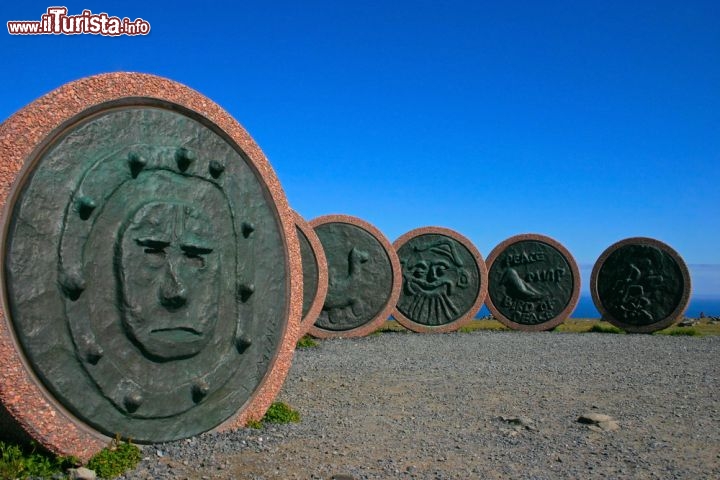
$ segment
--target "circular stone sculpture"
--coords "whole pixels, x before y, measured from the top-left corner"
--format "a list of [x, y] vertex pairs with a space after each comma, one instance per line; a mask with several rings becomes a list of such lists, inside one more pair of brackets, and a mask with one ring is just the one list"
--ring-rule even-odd
[[387, 320], [398, 299], [401, 283], [401, 269], [397, 255], [391, 244], [378, 229], [366, 222], [355, 217], [343, 215], [328, 215], [314, 219], [310, 222], [322, 244], [328, 264], [328, 292], [321, 312], [309, 333], [317, 338], [360, 337], [373, 332]]
[[402, 325], [415, 332], [444, 332], [453, 331], [470, 322], [480, 309], [487, 293], [487, 269], [479, 252], [469, 239], [452, 230], [439, 227], [425, 227], [410, 231], [399, 238], [393, 244], [399, 257], [402, 269], [403, 282], [400, 296], [396, 307], [393, 311], [393, 317]]
[[691, 292], [691, 280], [686, 264], [676, 251], [661, 241], [643, 237], [635, 237], [620, 241], [610, 246], [600, 256], [593, 268], [590, 287], [593, 300], [603, 319], [631, 333], [648, 333], [666, 328], [681, 319], [688, 305]]
[[486, 304], [494, 317], [509, 328], [525, 331], [542, 331], [552, 329], [567, 319], [577, 305], [580, 288], [580, 276], [578, 266], [569, 251], [557, 241], [546, 236], [535, 234], [523, 234], [509, 238], [493, 249], [488, 258], [489, 282]]
[[193, 90], [169, 80], [145, 74], [113, 73], [78, 80], [51, 92], [24, 108], [0, 126], [3, 181], [0, 200], [4, 205], [2, 244], [4, 318], [0, 319], [0, 362], [3, 366], [0, 395], [4, 407], [24, 431], [54, 452], [87, 458], [115, 435], [146, 443], [176, 440], [210, 430], [243, 426], [248, 419], [261, 417], [276, 395], [289, 368], [300, 319], [302, 275], [294, 218], [269, 162], [243, 128], [217, 105]]
[[328, 272], [327, 263], [323, 247], [313, 228], [298, 213], [294, 212], [303, 268], [303, 293], [302, 316], [298, 337], [305, 335], [314, 324], [323, 306], [328, 288]]

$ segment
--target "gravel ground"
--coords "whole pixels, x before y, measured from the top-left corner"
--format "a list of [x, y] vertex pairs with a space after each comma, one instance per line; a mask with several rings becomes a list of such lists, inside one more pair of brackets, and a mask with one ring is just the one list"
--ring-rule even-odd
[[[720, 337], [693, 338], [652, 335], [573, 334], [476, 331], [472, 333], [429, 334], [387, 333], [359, 339], [323, 340], [317, 348], [297, 350], [290, 374], [278, 398], [298, 410], [303, 417], [299, 424], [267, 425], [261, 430], [245, 429], [230, 433], [206, 435], [172, 444], [144, 447], [145, 460], [123, 478], [130, 480], [155, 478], [222, 479], [471, 479], [586, 479], [597, 478], [638, 479], [720, 479], [720, 368]], [[613, 417], [621, 428], [606, 432], [577, 422], [579, 415], [598, 412]]]

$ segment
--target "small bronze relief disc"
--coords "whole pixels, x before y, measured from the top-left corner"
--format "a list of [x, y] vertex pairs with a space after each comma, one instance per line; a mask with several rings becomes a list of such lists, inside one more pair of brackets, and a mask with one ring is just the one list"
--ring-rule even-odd
[[314, 336], [322, 338], [363, 336], [373, 332], [387, 320], [398, 299], [401, 280], [401, 272], [398, 258], [392, 245], [377, 228], [358, 218], [344, 215], [329, 215], [314, 219], [310, 222], [322, 244], [328, 264], [328, 290], [322, 310], [310, 332]]
[[328, 289], [328, 274], [327, 263], [323, 247], [313, 228], [295, 211], [296, 228], [300, 246], [303, 270], [303, 294], [302, 319], [298, 335], [301, 337], [307, 333], [313, 325], [322, 309]]
[[399, 300], [392, 316], [401, 324], [411, 330], [419, 332], [444, 332], [456, 330], [472, 320], [481, 307], [487, 292], [487, 269], [479, 252], [469, 239], [449, 229], [437, 227], [425, 227], [410, 231], [396, 240], [394, 244], [402, 267], [403, 283]]
[[486, 304], [494, 317], [507, 326], [513, 329], [527, 331], [540, 331], [552, 329], [567, 319], [574, 309], [579, 298], [580, 284], [580, 276], [577, 264], [568, 250], [558, 242], [546, 236], [534, 234], [524, 234], [509, 238], [493, 249], [488, 258], [489, 288]]
[[594, 303], [605, 320], [629, 332], [636, 333], [648, 333], [668, 327], [680, 319], [688, 306], [691, 290], [691, 280], [686, 264], [678, 253], [663, 242], [651, 238], [637, 237], [623, 240], [612, 245], [603, 252], [595, 264], [591, 276], [591, 292]]

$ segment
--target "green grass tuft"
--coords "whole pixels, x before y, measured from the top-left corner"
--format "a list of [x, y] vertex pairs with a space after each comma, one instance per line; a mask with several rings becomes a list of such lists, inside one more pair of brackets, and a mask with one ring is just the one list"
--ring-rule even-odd
[[296, 348], [313, 348], [318, 346], [318, 342], [310, 336], [308, 335], [304, 335], [303, 337], [299, 339], [297, 343]]
[[285, 403], [281, 402], [273, 402], [261, 420], [251, 420], [247, 421], [246, 426], [247, 428], [258, 429], [262, 429], [264, 423], [273, 423], [277, 424], [290, 423], [296, 423], [300, 422], [300, 414]]
[[[594, 318], [571, 318], [552, 329], [553, 332], [564, 333], [580, 333], [593, 332], [610, 333], [606, 330], [613, 330], [613, 333], [625, 333], [621, 330], [615, 332], [616, 327], [606, 321]], [[475, 319], [467, 325], [457, 331], [464, 333], [479, 330], [504, 331], [519, 331], [510, 329], [497, 320], [490, 317], [484, 317]], [[701, 337], [708, 336], [720, 336], [720, 322], [715, 321], [711, 318], [703, 318], [691, 328], [697, 331], [699, 335], [688, 333], [669, 333], [663, 330], [660, 334], [697, 336]], [[390, 320], [384, 323], [379, 330], [371, 335], [379, 335], [392, 332], [395, 333], [401, 332], [410, 333], [394, 320]], [[690, 327], [674, 327], [678, 329], [686, 330]], [[668, 331], [673, 331], [672, 326]], [[599, 324], [599, 328], [594, 326]]]
[[63, 473], [66, 469], [80, 465], [79, 459], [72, 457], [57, 457], [51, 454], [36, 451], [37, 447], [35, 444], [26, 447], [15, 444], [0, 441], [0, 478], [6, 479], [25, 479], [31, 477], [36, 477], [49, 478], [55, 475]]
[[110, 443], [110, 445], [99, 452], [90, 459], [86, 466], [97, 473], [98, 477], [106, 479], [112, 479], [122, 474], [128, 470], [134, 469], [140, 461], [142, 457], [140, 449], [129, 441], [124, 443], [118, 436]]
[[280, 424], [285, 423], [296, 423], [300, 421], [300, 414], [288, 405], [282, 402], [275, 402], [269, 407], [262, 420], [263, 422]]
[[655, 332], [655, 334], [665, 335], [672, 336], [703, 336], [703, 334], [699, 331], [694, 328], [688, 327], [673, 327]]
[[620, 334], [624, 333], [622, 329], [612, 325], [607, 326], [600, 324], [594, 324], [589, 330], [589, 332], [601, 333]]
[[384, 323], [376, 330], [369, 335], [373, 336], [377, 336], [386, 333], [409, 333], [410, 331], [408, 330], [398, 322], [393, 319], [392, 320], [388, 320]]
[[246, 425], [247, 428], [256, 429], [258, 430], [263, 428], [262, 427], [263, 425], [261, 421], [257, 420], [249, 420]]

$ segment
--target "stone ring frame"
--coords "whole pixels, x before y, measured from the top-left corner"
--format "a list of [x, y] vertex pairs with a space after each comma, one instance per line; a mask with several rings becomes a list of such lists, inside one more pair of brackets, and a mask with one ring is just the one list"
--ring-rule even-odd
[[[209, 430], [239, 428], [251, 419], [260, 419], [277, 394], [289, 369], [300, 322], [302, 302], [302, 270], [294, 217], [270, 163], [246, 131], [224, 110], [197, 92], [173, 81], [147, 74], [114, 73], [85, 78], [60, 87], [28, 105], [0, 125], [0, 204], [4, 205], [2, 244], [3, 317], [0, 321], [0, 364], [4, 365], [0, 385], [0, 424], [17, 429], [55, 453], [87, 458], [104, 447], [115, 432], [145, 442], [172, 440]], [[146, 118], [155, 119], [148, 135], [154, 139], [176, 138], [167, 145], [126, 141], [100, 152], [79, 168], [72, 157], [57, 159], [58, 171], [83, 171], [67, 182], [77, 187], [62, 208], [40, 198], [35, 205], [49, 204], [47, 218], [40, 216], [37, 224], [47, 228], [57, 248], [42, 248], [44, 239], [33, 246], [37, 252], [23, 250], [24, 238], [10, 235], [27, 230], [22, 212], [26, 196], [43, 177], [44, 161], [56, 152], [73, 152], [83, 148], [83, 134], [106, 130], [103, 139], [112, 144], [112, 129], [127, 118], [130, 131]], [[193, 374], [175, 386], [170, 379], [156, 393], [136, 379], [143, 374], [132, 361], [138, 358], [160, 371], [184, 371], [173, 363], [200, 361]], [[69, 328], [42, 324], [49, 334], [36, 338], [21, 324], [26, 317], [37, 323], [37, 312], [28, 313], [26, 306], [42, 296], [51, 304], [63, 306], [47, 318], [66, 318]], [[96, 418], [74, 402], [73, 388], [83, 389], [86, 383], [101, 392], [93, 405], [107, 404]], [[74, 388], [72, 371], [56, 373], [42, 343], [56, 349], [59, 360], [77, 358], [82, 367], [76, 375], [85, 378]], [[54, 250], [57, 259], [51, 268], [40, 269], [39, 285], [27, 283], [26, 262], [37, 254], [49, 265]], [[148, 299], [164, 308], [153, 326], [142, 312]], [[228, 154], [210, 158], [183, 145], [195, 142]], [[257, 359], [262, 366], [251, 368], [245, 362], [229, 374], [221, 366], [236, 359], [246, 362]], [[112, 312], [117, 321], [104, 321], [111, 310], [103, 301], [114, 298], [116, 289], [121, 313]], [[122, 228], [109, 228], [117, 237], [93, 233], [109, 218]], [[137, 435], [123, 431], [123, 424], [106, 416], [141, 423]], [[122, 346], [105, 336], [119, 328], [124, 333]], [[270, 304], [275, 304], [276, 320], [263, 325]], [[159, 285], [157, 297], [145, 294], [145, 285]], [[239, 247], [226, 247], [223, 240], [236, 236]], [[72, 333], [67, 337], [53, 335], [64, 328]], [[105, 280], [97, 284], [96, 264]], [[120, 213], [126, 201], [133, 212]], [[186, 412], [198, 412], [187, 422]], [[236, 159], [237, 163], [225, 164], [222, 159]], [[196, 325], [188, 315], [203, 319]], [[219, 218], [233, 218], [230, 226]], [[104, 155], [121, 160], [106, 162]], [[164, 404], [177, 396], [177, 404]], [[148, 202], [136, 198], [148, 194]], [[61, 368], [71, 362], [57, 361]], [[66, 192], [58, 181], [57, 191]]]
[[[481, 254], [470, 240], [454, 230], [441, 227], [423, 227], [409, 231], [397, 239], [393, 244], [400, 259], [403, 271], [403, 285], [400, 298], [392, 314], [400, 324], [412, 331], [423, 333], [433, 332], [437, 333], [454, 331], [471, 322], [482, 306], [487, 294], [488, 283], [487, 268]], [[413, 271], [413, 266], [408, 263], [411, 258], [419, 255], [424, 258], [418, 258], [420, 268]], [[403, 247], [411, 248], [416, 252], [405, 252]], [[424, 317], [425, 323], [420, 321], [420, 317]], [[442, 315], [446, 320], [438, 318]]]

